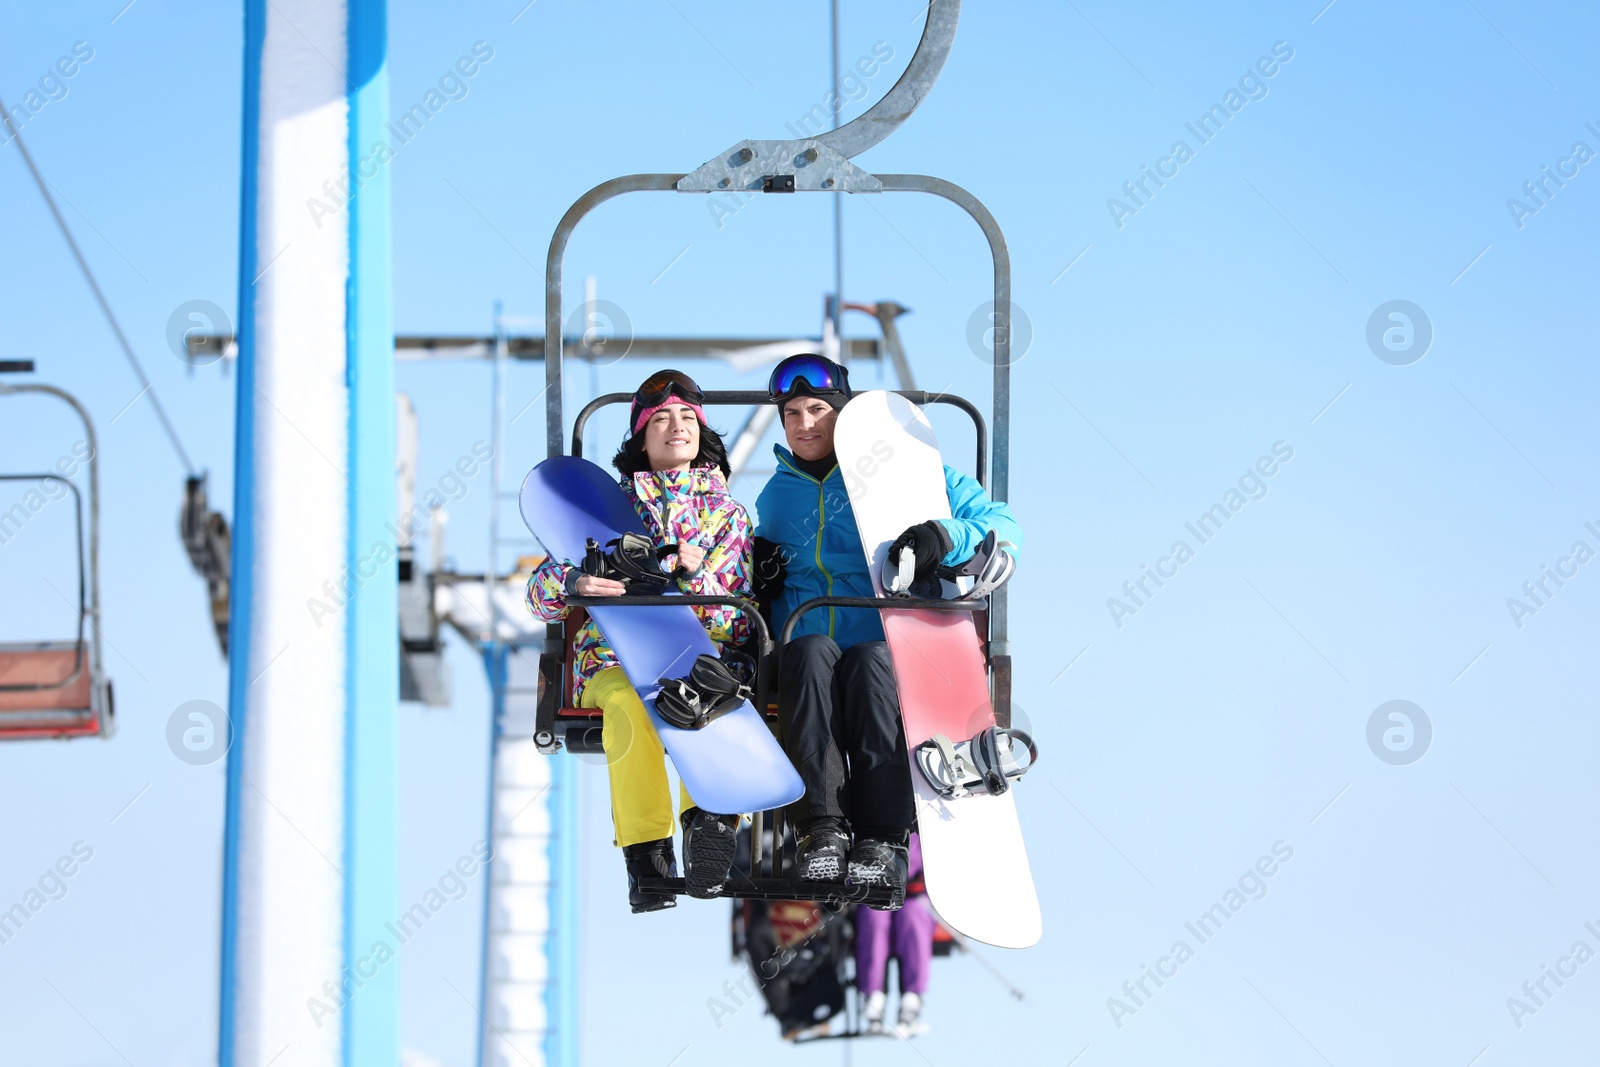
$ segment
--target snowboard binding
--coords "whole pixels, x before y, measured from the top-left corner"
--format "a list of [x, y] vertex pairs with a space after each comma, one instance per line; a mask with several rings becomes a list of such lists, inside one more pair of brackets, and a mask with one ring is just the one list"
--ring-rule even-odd
[[934, 575], [920, 580], [915, 577], [914, 557], [909, 549], [903, 549], [898, 560], [885, 562], [887, 577], [885, 586], [890, 595], [926, 599], [944, 599], [942, 579], [954, 582], [966, 577], [973, 578], [972, 588], [949, 599], [970, 600], [984, 599], [1008, 581], [1015, 569], [1015, 559], [1008, 550], [1015, 547], [1009, 542], [999, 541], [995, 532], [991, 530], [969, 560], [956, 567], [939, 566]]
[[[946, 799], [956, 799], [971, 795], [999, 795], [1005, 793], [1013, 782], [1018, 780], [1038, 761], [1037, 749], [1031, 737], [1023, 731], [1010, 728], [992, 727], [965, 741], [952, 743], [946, 735], [938, 734], [918, 747], [915, 754], [918, 767], [926, 780], [940, 796]], [[1026, 762], [1019, 762], [1019, 747], [1027, 755]]]
[[594, 538], [587, 538], [585, 554], [581, 567], [582, 574], [623, 582], [629, 595], [662, 595], [674, 578], [681, 576], [682, 568], [677, 568], [670, 574], [661, 572], [660, 563], [678, 550], [676, 544], [656, 548], [648, 537], [632, 532], [625, 532], [619, 538], [608, 541], [604, 550]]
[[751, 656], [729, 650], [720, 657], [703, 654], [697, 657], [687, 677], [675, 679], [657, 679], [661, 687], [656, 696], [655, 709], [669, 724], [682, 729], [700, 729], [752, 699], [757, 666]]

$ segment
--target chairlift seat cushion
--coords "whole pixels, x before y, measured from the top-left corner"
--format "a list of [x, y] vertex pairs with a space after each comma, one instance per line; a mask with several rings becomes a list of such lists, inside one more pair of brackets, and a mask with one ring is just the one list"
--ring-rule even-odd
[[0, 644], [0, 686], [37, 685], [43, 688], [23, 690], [0, 689], [0, 712], [56, 709], [89, 711], [91, 707], [91, 676], [88, 666], [88, 651], [79, 647], [74, 641], [19, 644]]

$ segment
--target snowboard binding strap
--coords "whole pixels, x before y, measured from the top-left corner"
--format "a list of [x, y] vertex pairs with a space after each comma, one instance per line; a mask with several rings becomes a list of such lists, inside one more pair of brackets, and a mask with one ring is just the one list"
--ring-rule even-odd
[[[916, 749], [916, 762], [923, 776], [938, 794], [945, 799], [956, 799], [970, 795], [1001, 795], [1037, 762], [1037, 749], [1031, 737], [1023, 731], [1011, 728], [991, 727], [969, 740], [953, 744], [945, 734], [935, 735]], [[1020, 752], [1026, 752], [1026, 762], [1018, 762]]]
[[972, 577], [974, 581], [973, 587], [957, 599], [984, 599], [1007, 582], [1015, 570], [1015, 560], [1011, 552], [1016, 547], [1011, 542], [998, 540], [997, 532], [990, 530], [971, 559], [958, 567], [940, 569], [941, 576], [954, 580], [961, 577]]
[[940, 579], [957, 582], [960, 578], [973, 578], [973, 588], [950, 599], [977, 600], [986, 598], [1008, 581], [1015, 569], [1015, 561], [1009, 550], [1016, 548], [1011, 542], [998, 540], [997, 533], [991, 529], [970, 559], [956, 567], [939, 566], [936, 571], [937, 576], [919, 580], [915, 578], [914, 556], [909, 548], [902, 549], [899, 560], [885, 562], [889, 595], [928, 599], [944, 599]]
[[594, 538], [586, 538], [586, 550], [581, 569], [585, 575], [619, 581], [626, 585], [628, 593], [634, 595], [660, 595], [672, 581], [684, 573], [681, 567], [668, 574], [661, 571], [659, 563], [679, 550], [676, 544], [655, 547], [649, 538], [635, 532], [625, 532], [618, 538], [607, 542], [604, 550]]
[[655, 709], [666, 722], [681, 729], [700, 729], [752, 699], [756, 665], [751, 656], [729, 650], [720, 657], [704, 654], [697, 657], [687, 677], [675, 679], [659, 678], [661, 687], [656, 696]]

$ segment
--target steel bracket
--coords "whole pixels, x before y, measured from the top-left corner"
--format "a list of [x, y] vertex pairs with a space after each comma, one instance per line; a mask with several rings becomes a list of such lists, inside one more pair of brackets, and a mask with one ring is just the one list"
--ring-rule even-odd
[[775, 140], [751, 140], [747, 138], [679, 180], [674, 187], [680, 192], [706, 193], [725, 192], [761, 192], [772, 177], [794, 177], [794, 191], [821, 192], [880, 193], [883, 187], [878, 178], [850, 162], [847, 158], [816, 139]]

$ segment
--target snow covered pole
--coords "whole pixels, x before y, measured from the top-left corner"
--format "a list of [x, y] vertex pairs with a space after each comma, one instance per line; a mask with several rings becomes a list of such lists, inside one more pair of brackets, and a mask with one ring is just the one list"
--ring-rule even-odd
[[228, 767], [218, 1062], [226, 1067], [275, 1061], [322, 1065], [397, 1064], [398, 939], [389, 925], [396, 917], [396, 802], [394, 717], [397, 700], [394, 425], [390, 298], [386, 35], [384, 0], [246, 0], [238, 379], [230, 661], [231, 748]]

